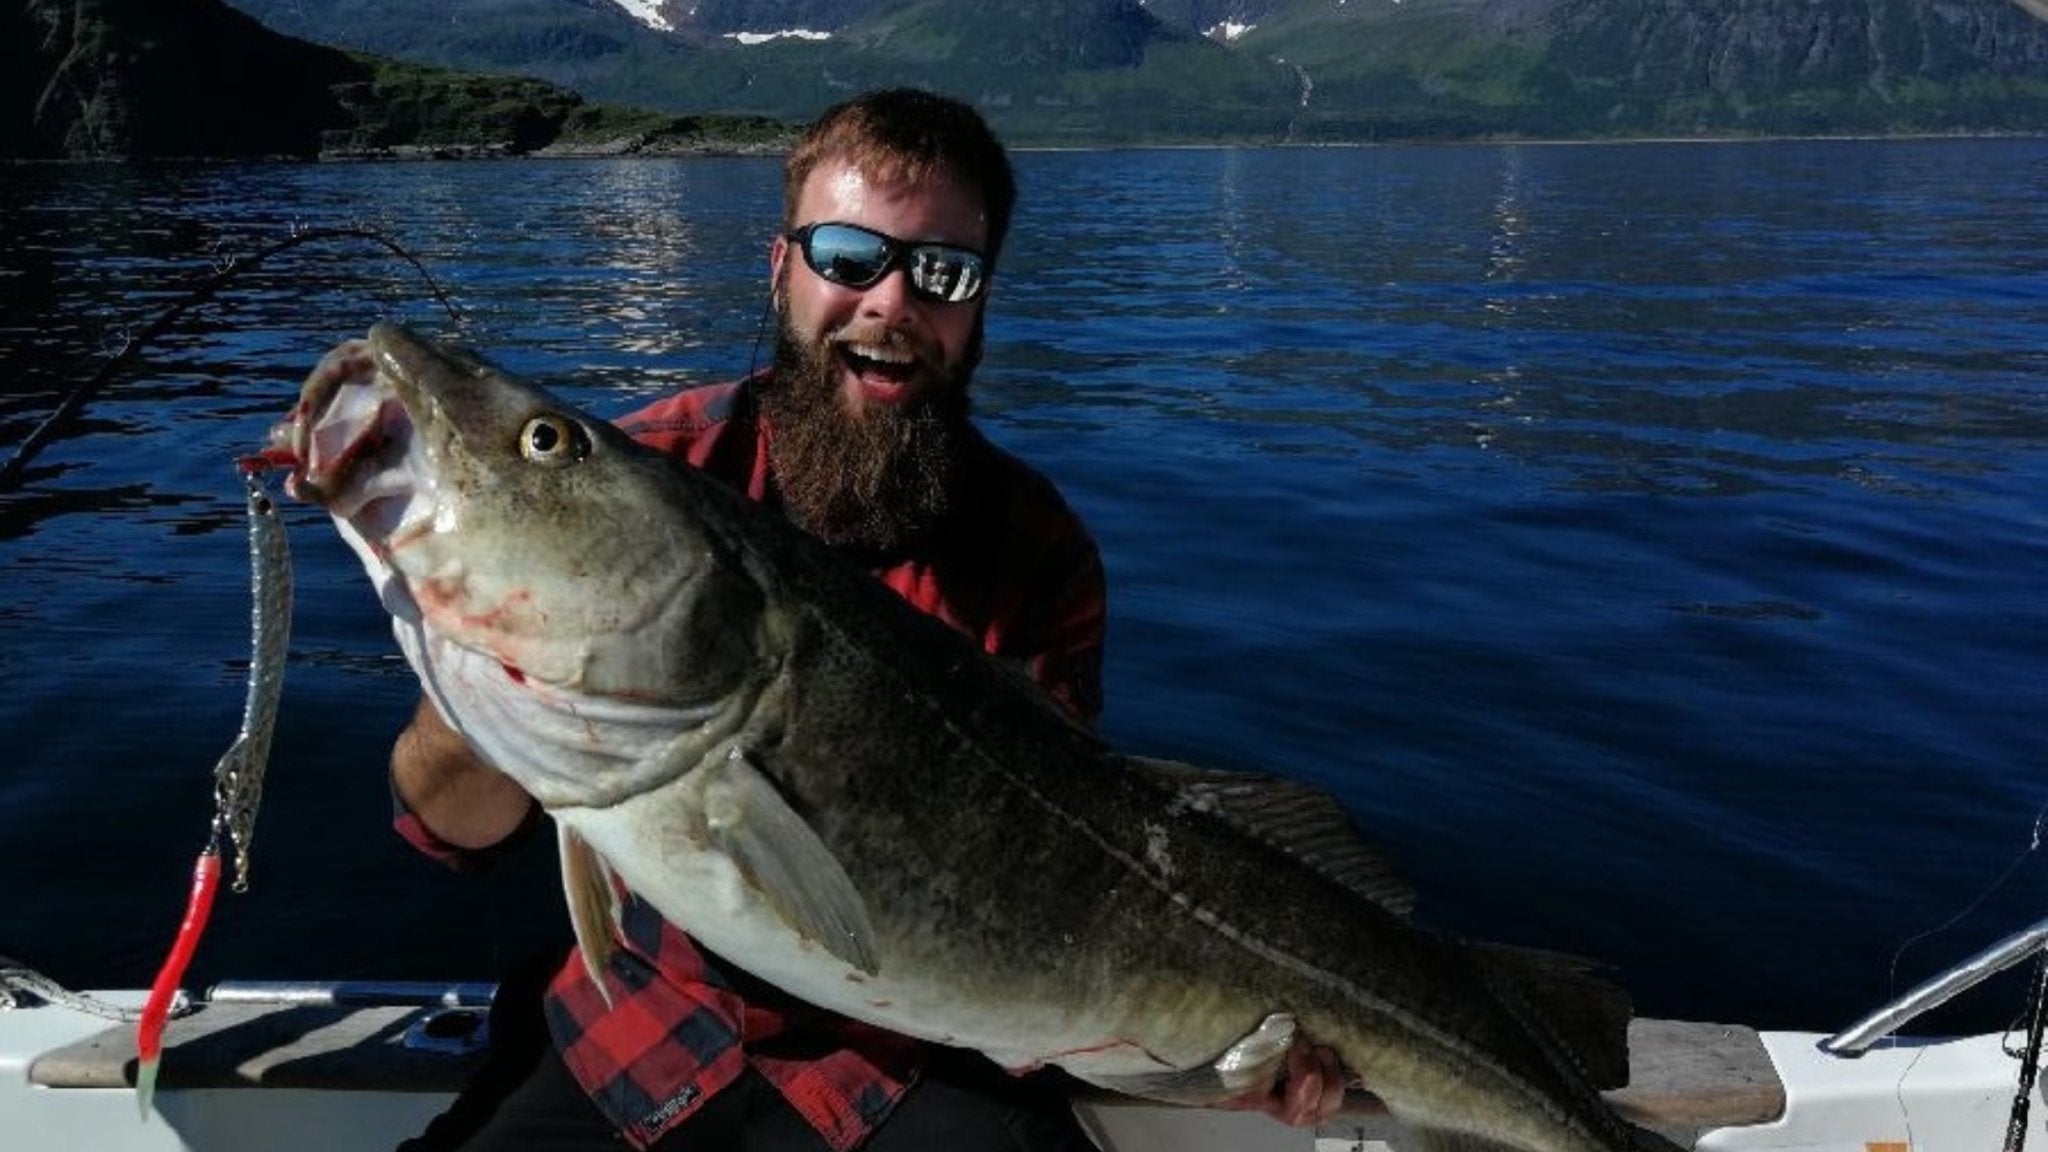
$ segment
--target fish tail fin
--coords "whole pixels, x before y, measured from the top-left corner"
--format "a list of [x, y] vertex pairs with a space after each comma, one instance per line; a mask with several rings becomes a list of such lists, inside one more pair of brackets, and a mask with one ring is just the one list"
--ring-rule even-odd
[[1627, 991], [1605, 977], [1594, 962], [1561, 953], [1488, 944], [1472, 946], [1490, 989], [1519, 1016], [1542, 1027], [1531, 1030], [1552, 1040], [1596, 1089], [1622, 1088], [1629, 1080], [1628, 1030], [1633, 1011]]

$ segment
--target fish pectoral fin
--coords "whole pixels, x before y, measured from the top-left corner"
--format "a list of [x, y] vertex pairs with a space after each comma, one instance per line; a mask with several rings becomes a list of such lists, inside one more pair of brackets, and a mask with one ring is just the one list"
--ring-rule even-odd
[[1223, 1085], [1212, 1066], [1202, 1064], [1186, 1069], [1162, 1072], [1108, 1075], [1075, 1073], [1076, 1078], [1112, 1092], [1141, 1099], [1196, 1107], [1216, 1105], [1235, 1098], [1243, 1093], [1232, 1093]]
[[879, 971], [874, 932], [862, 896], [835, 855], [742, 750], [735, 747], [705, 782], [702, 801], [705, 826], [712, 847], [726, 855], [743, 878], [793, 930], [870, 977]]
[[566, 900], [579, 954], [590, 978], [608, 1005], [612, 1002], [602, 973], [615, 949], [612, 929], [620, 914], [617, 891], [612, 883], [609, 869], [593, 848], [567, 826], [558, 824], [561, 863]]
[[1286, 1012], [1268, 1015], [1256, 1028], [1209, 1061], [1184, 1069], [1113, 1075], [1092, 1074], [1075, 1069], [1069, 1071], [1095, 1085], [1130, 1096], [1188, 1105], [1214, 1105], [1239, 1099], [1251, 1093], [1268, 1092], [1284, 1070], [1297, 1030], [1295, 1018]]

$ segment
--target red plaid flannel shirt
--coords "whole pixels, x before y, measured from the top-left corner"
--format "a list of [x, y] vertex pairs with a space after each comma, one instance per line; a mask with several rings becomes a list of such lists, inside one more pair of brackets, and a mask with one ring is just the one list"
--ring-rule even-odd
[[[549, 1026], [566, 1064], [603, 1113], [640, 1149], [654, 1143], [750, 1065], [765, 1075], [835, 1150], [847, 1152], [874, 1130], [915, 1076], [922, 1057], [916, 1042], [801, 1003], [709, 958], [686, 935], [629, 892], [623, 908], [620, 949], [603, 975], [611, 1000], [609, 1007], [572, 953], [549, 987], [546, 1008]], [[1066, 709], [1092, 723], [1100, 709], [1105, 585], [1096, 545], [1047, 480], [975, 433], [968, 443], [965, 526], [934, 548], [876, 570], [876, 576], [914, 605], [968, 634], [994, 655], [1017, 658]], [[618, 421], [636, 439], [736, 486], [757, 502], [777, 502], [767, 447], [772, 431], [756, 414], [744, 384], [690, 390], [649, 406]], [[460, 868], [480, 859], [434, 838], [416, 818], [401, 810], [397, 826], [420, 850]]]

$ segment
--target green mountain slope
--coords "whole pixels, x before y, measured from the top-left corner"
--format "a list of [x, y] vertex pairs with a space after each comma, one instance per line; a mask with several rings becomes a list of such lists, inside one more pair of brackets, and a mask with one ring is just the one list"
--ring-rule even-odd
[[578, 93], [544, 81], [433, 69], [315, 45], [280, 35], [216, 0], [27, 0], [0, 24], [0, 159], [121, 159], [302, 157], [403, 152], [518, 153], [544, 148], [725, 148], [788, 135], [784, 125], [682, 118], [587, 104]]
[[1282, 68], [1162, 24], [1131, 0], [911, 0], [884, 6], [825, 43], [791, 42], [699, 55], [696, 85], [715, 72], [714, 55], [744, 65], [745, 87], [692, 94], [705, 105], [800, 118], [860, 88], [914, 81], [979, 104], [1007, 137], [1034, 143], [1126, 142], [1159, 139], [1275, 139], [1283, 129], [1293, 78]]
[[1334, 9], [1322, 0], [1296, 0], [1239, 41], [1239, 48], [1283, 58], [1300, 70], [1311, 96], [1297, 127], [1303, 137], [1348, 139], [1409, 134], [1592, 135], [2037, 130], [2048, 126], [2048, 26], [2008, 0], [1411, 0], [1363, 0]]
[[[537, 75], [597, 99], [687, 113], [717, 111], [802, 120], [858, 89], [909, 82], [975, 101], [1010, 141], [1026, 144], [1798, 133], [2048, 130], [2048, 25], [2027, 7], [2048, 11], [2048, 0], [1288, 0], [744, 0], [683, 20], [680, 35], [636, 25], [607, 0], [236, 0], [254, 10], [289, 11], [303, 35], [436, 63]], [[712, 30], [796, 17], [832, 26], [833, 39], [745, 45]], [[1220, 18], [1255, 26], [1226, 46], [1197, 34]]]
[[338, 51], [281, 39], [242, 14], [218, 5], [140, 4], [122, 0], [28, 0], [0, 19], [0, 64], [9, 78], [5, 108], [0, 110], [0, 153], [12, 156], [312, 155], [322, 132], [346, 125], [347, 116], [330, 94], [331, 87], [364, 79], [367, 71]]
[[1978, 130], [2035, 130], [2048, 125], [2048, 25], [2007, 0], [1815, 0], [1802, 4], [1715, 3], [1708, 0], [1575, 1], [1561, 8], [1539, 90], [1558, 114], [1590, 129], [1609, 122], [1665, 131], [1855, 132]]
[[[532, 58], [521, 69], [602, 99], [682, 112], [700, 109], [801, 121], [861, 89], [907, 83], [931, 87], [978, 103], [1005, 137], [1020, 143], [1122, 143], [1153, 140], [1238, 139], [1269, 141], [1282, 137], [1295, 83], [1289, 70], [1259, 57], [1238, 53], [1152, 18], [1136, 0], [885, 0], [823, 42], [791, 38], [744, 46], [730, 39], [635, 35], [600, 57], [563, 54]], [[531, 12], [531, 6], [564, 0], [467, 0], [474, 20], [484, 13]], [[429, 59], [454, 64], [453, 40], [443, 40]], [[398, 36], [388, 29], [370, 44], [387, 52]], [[502, 29], [492, 43], [508, 42]]]

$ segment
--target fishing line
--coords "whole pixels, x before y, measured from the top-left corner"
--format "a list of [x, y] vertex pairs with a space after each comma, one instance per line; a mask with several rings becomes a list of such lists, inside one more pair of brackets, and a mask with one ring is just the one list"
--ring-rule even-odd
[[2048, 835], [2048, 804], [2044, 804], [2034, 819], [2030, 842], [1985, 889], [1948, 920], [1908, 938], [1898, 946], [1893, 955], [1888, 973], [1888, 990], [1891, 995], [1897, 995], [1899, 968], [1907, 952], [1915, 946], [1950, 930], [1967, 918], [2009, 883], [2029, 858], [2040, 852]]
[[378, 245], [415, 268], [436, 300], [458, 324], [461, 314], [423, 263], [401, 244], [378, 229], [362, 225], [342, 225], [305, 229], [243, 257], [230, 256], [220, 261], [214, 271], [200, 278], [183, 298], [158, 312], [137, 330], [131, 332], [91, 376], [71, 389], [52, 412], [27, 437], [0, 469], [0, 495], [18, 488], [28, 463], [76, 419], [88, 401], [151, 342], [193, 308], [211, 301], [221, 290], [274, 257], [307, 244], [340, 239], [365, 240]]
[[759, 371], [759, 355], [769, 324], [779, 311], [780, 297], [780, 283], [778, 278], [776, 282], [771, 282], [767, 299], [757, 324], [756, 334], [750, 352], [746, 377], [750, 379]]

